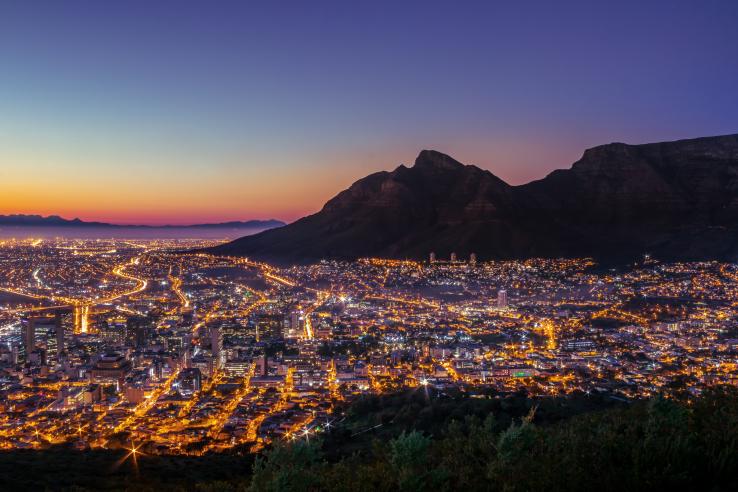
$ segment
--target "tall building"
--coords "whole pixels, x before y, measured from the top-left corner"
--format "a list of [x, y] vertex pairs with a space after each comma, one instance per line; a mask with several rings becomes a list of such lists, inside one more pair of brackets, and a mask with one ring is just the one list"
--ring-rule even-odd
[[501, 288], [498, 292], [497, 297], [497, 307], [501, 309], [502, 309], [506, 308], [508, 303], [507, 296], [507, 291]]
[[[21, 324], [23, 336], [23, 349], [22, 353], [26, 356], [35, 350], [36, 346], [35, 337], [35, 331], [33, 318], [28, 317], [28, 318], [21, 318]], [[27, 357], [23, 357], [24, 359]]]
[[59, 309], [55, 310], [55, 315], [57, 318], [56, 323], [57, 334], [56, 332], [58, 351], [58, 363], [63, 364], [67, 357], [66, 344], [66, 335], [73, 332], [74, 328], [74, 312], [73, 308], [67, 308], [65, 309]]
[[23, 341], [23, 336], [20, 334], [11, 334], [10, 336], [6, 337], [6, 341], [10, 350], [9, 361], [11, 365], [21, 364], [26, 361], [25, 349], [25, 345]]
[[223, 349], [223, 334], [219, 326], [212, 326], [210, 329], [210, 336], [212, 356], [213, 358], [214, 370], [221, 369], [225, 360], [225, 355]]
[[429, 256], [429, 261], [432, 265], [433, 264], [436, 262], [436, 256], [435, 252], [431, 252]]
[[457, 254], [454, 252], [452, 252], [450, 256], [450, 261], [452, 262], [456, 262], [457, 260]]
[[267, 374], [268, 366], [268, 362], [266, 354], [263, 354], [256, 358], [255, 362], [256, 376], [262, 376]]
[[475, 266], [477, 262], [477, 257], [475, 253], [471, 253], [469, 259], [469, 261], [470, 265]]
[[27, 356], [35, 351], [40, 350], [44, 353], [45, 359], [48, 363], [59, 363], [61, 354], [64, 350], [64, 331], [60, 312], [56, 312], [53, 316], [31, 316], [23, 318], [21, 321], [23, 336], [23, 355]]
[[63, 318], [63, 314], [61, 310], [56, 310], [54, 318], [54, 335], [56, 340], [57, 358], [58, 363], [65, 348], [65, 334]]
[[112, 320], [108, 321], [103, 321], [100, 325], [100, 337], [108, 347], [120, 347], [124, 345], [126, 336], [126, 323], [121, 320]]
[[276, 314], [262, 313], [257, 316], [256, 323], [256, 332], [258, 341], [266, 342], [274, 340], [278, 340], [290, 336], [291, 332], [291, 322], [288, 330], [283, 314]]
[[141, 348], [146, 347], [153, 331], [153, 322], [150, 318], [142, 316], [132, 316], [127, 319], [126, 324], [126, 341], [127, 345], [137, 348]]
[[294, 338], [299, 337], [302, 335], [304, 328], [304, 312], [295, 310], [290, 315], [289, 330], [287, 334], [286, 338]]
[[179, 391], [183, 395], [188, 396], [201, 390], [201, 381], [202, 377], [200, 369], [196, 368], [188, 368], [181, 371], [176, 383]]
[[224, 371], [228, 377], [242, 377], [246, 376], [249, 372], [253, 364], [250, 358], [237, 358], [227, 360], [224, 366]]
[[190, 368], [191, 366], [192, 351], [190, 349], [188, 344], [184, 349], [181, 354], [181, 359], [182, 367], [186, 368]]

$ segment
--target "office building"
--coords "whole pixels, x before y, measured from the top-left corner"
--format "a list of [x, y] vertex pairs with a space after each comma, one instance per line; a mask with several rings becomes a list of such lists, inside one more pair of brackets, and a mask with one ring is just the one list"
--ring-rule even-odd
[[497, 307], [501, 309], [503, 309], [507, 307], [508, 303], [507, 295], [507, 291], [503, 289], [498, 290], [497, 299]]
[[211, 351], [213, 359], [213, 366], [214, 370], [222, 369], [225, 359], [225, 355], [223, 349], [223, 333], [219, 326], [212, 326], [210, 329], [210, 333]]
[[[284, 335], [284, 324], [283, 316], [278, 314], [260, 314], [257, 318], [256, 324], [257, 328], [257, 340], [262, 341], [268, 341], [281, 339]], [[294, 312], [293, 314], [293, 320], [294, 318]]]
[[136, 348], [142, 348], [146, 347], [153, 332], [153, 322], [150, 318], [142, 316], [132, 316], [127, 319], [126, 324], [126, 345]]
[[32, 352], [42, 351], [44, 354], [44, 363], [57, 364], [64, 349], [64, 334], [61, 313], [57, 312], [52, 316], [32, 316], [23, 318], [21, 322], [23, 337], [23, 349], [22, 354], [25, 361]]
[[188, 368], [181, 371], [176, 383], [176, 386], [181, 395], [188, 396], [200, 391], [202, 376], [200, 369], [196, 368]]

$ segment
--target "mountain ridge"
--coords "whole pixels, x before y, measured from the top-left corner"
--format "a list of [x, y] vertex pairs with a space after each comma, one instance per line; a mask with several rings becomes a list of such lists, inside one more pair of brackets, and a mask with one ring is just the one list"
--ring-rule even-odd
[[481, 259], [590, 256], [606, 261], [630, 260], [646, 253], [670, 259], [738, 259], [738, 134], [721, 136], [635, 145], [616, 142], [590, 148], [568, 169], [554, 170], [542, 179], [513, 187], [488, 171], [461, 163], [446, 154], [423, 149], [412, 167], [402, 166], [368, 175], [330, 199], [319, 212], [305, 217], [289, 225], [230, 242], [212, 249], [212, 253], [240, 255], [283, 264], [312, 262], [325, 258], [348, 260], [368, 256], [395, 258], [426, 258], [431, 251], [444, 258], [454, 252], [463, 257], [473, 252]]
[[23, 227], [28, 226], [40, 227], [44, 226], [63, 227], [93, 227], [116, 228], [144, 228], [159, 229], [182, 228], [248, 228], [279, 227], [287, 225], [283, 222], [275, 219], [239, 221], [231, 221], [219, 223], [211, 223], [184, 225], [137, 225], [113, 224], [104, 222], [92, 221], [83, 221], [79, 218], [69, 219], [65, 219], [57, 215], [52, 215], [44, 216], [36, 214], [10, 214], [6, 215], [0, 215], [0, 226], [19, 226]]

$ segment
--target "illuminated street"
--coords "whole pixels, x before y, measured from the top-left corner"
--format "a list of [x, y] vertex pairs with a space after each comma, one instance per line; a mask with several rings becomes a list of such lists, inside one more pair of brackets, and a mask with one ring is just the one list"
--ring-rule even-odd
[[308, 438], [356, 396], [413, 386], [487, 388], [505, 393], [522, 389], [541, 397], [578, 391], [607, 393], [617, 398], [635, 398], [685, 387], [695, 394], [710, 384], [736, 382], [738, 338], [738, 267], [722, 263], [663, 264], [647, 259], [632, 267], [606, 271], [588, 260], [537, 260], [497, 262], [443, 261], [418, 262], [369, 259], [349, 263], [328, 261], [285, 269], [245, 259], [187, 252], [208, 245], [213, 241], [11, 240], [0, 246], [1, 303], [0, 308], [0, 432], [3, 448], [37, 448], [67, 442], [80, 449], [138, 444], [148, 453], [195, 454], [241, 446], [255, 450], [276, 439]]

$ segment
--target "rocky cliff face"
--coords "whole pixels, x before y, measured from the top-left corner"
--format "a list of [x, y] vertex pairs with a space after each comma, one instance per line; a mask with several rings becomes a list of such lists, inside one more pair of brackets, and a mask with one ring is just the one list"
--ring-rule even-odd
[[592, 256], [605, 260], [631, 259], [646, 252], [669, 259], [735, 259], [738, 255], [738, 134], [645, 145], [609, 144], [590, 149], [568, 170], [556, 170], [545, 178], [520, 186], [510, 186], [489, 172], [462, 164], [436, 151], [422, 151], [411, 168], [401, 166], [390, 172], [379, 172], [362, 179], [326, 203], [321, 211], [287, 226], [240, 239], [214, 249], [215, 253], [234, 254], [283, 263], [311, 262], [324, 258], [349, 259], [367, 256], [425, 258], [431, 250], [442, 257], [454, 252], [464, 256], [474, 251], [480, 259], [544, 256]]

